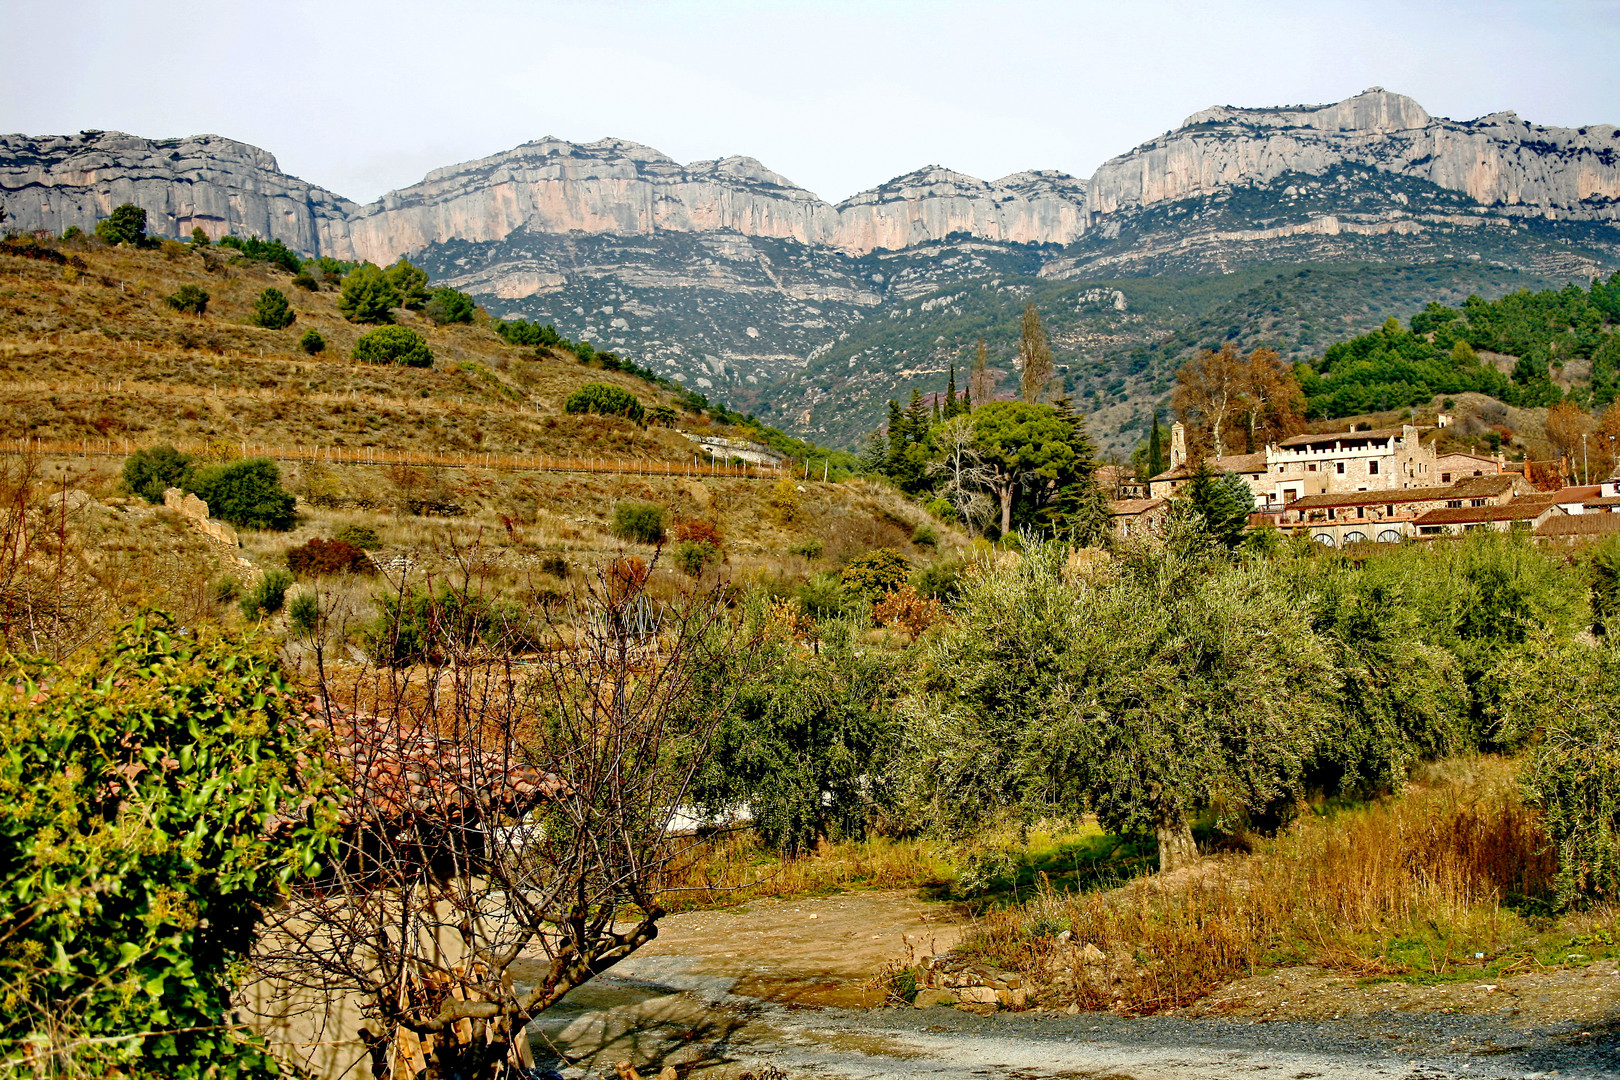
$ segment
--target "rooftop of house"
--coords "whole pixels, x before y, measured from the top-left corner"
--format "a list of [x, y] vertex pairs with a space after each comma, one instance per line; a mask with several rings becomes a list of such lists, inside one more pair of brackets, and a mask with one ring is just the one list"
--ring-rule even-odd
[[1534, 497], [1555, 502], [1561, 504], [1581, 504], [1586, 500], [1600, 497], [1602, 489], [1600, 485], [1584, 485], [1562, 488], [1554, 491], [1538, 492]]
[[[1224, 472], [1242, 474], [1248, 473], [1259, 474], [1266, 472], [1267, 466], [1266, 456], [1263, 451], [1251, 454], [1231, 455], [1222, 456], [1209, 461], [1211, 469], [1217, 473]], [[1190, 478], [1197, 472], [1197, 464], [1189, 460], [1151, 478], [1150, 482], [1156, 482]]]
[[1467, 451], [1447, 451], [1437, 455], [1439, 460], [1459, 458], [1467, 458], [1494, 466], [1499, 464], [1496, 458]]
[[1596, 513], [1575, 515], [1557, 515], [1550, 517], [1536, 528], [1534, 535], [1538, 537], [1570, 537], [1620, 535], [1620, 513]]
[[1610, 496], [1601, 498], [1589, 499], [1583, 503], [1583, 507], [1589, 509], [1603, 509], [1620, 508], [1620, 496]]
[[1467, 524], [1500, 521], [1532, 520], [1546, 514], [1555, 512], [1562, 515], [1556, 504], [1543, 499], [1519, 499], [1506, 504], [1490, 505], [1479, 507], [1451, 507], [1434, 509], [1417, 518], [1415, 523], [1418, 527], [1447, 524]]
[[1295, 436], [1282, 440], [1277, 444], [1280, 448], [1287, 449], [1354, 441], [1380, 441], [1403, 436], [1404, 429], [1400, 427], [1345, 431], [1312, 433]]
[[1461, 478], [1451, 485], [1418, 488], [1359, 491], [1304, 496], [1287, 504], [1287, 510], [1304, 510], [1363, 505], [1394, 504], [1464, 498], [1476, 498], [1498, 496], [1514, 489], [1514, 477], [1503, 474]]
[[1131, 516], [1150, 511], [1166, 504], [1168, 500], [1161, 498], [1149, 498], [1145, 499], [1132, 499], [1112, 501], [1108, 504], [1110, 516]]

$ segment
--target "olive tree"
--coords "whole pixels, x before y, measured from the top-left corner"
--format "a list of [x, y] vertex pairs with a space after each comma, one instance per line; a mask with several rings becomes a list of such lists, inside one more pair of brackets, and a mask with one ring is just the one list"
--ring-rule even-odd
[[1003, 811], [1031, 817], [1054, 808], [1094, 811], [1106, 830], [1157, 834], [1161, 869], [1174, 869], [1195, 855], [1190, 825], [1195, 814], [1211, 804], [1249, 813], [1273, 810], [1302, 796], [1304, 772], [1328, 717], [1317, 688], [1330, 674], [1327, 654], [1290, 598], [1259, 565], [1228, 565], [1184, 537], [1144, 542], [1105, 569], [1087, 577], [1068, 570], [1062, 546], [1031, 544], [1024, 560], [985, 566], [964, 580], [954, 627], [925, 645], [926, 671], [903, 708], [908, 718], [910, 790], [934, 819], [964, 833], [987, 814]]

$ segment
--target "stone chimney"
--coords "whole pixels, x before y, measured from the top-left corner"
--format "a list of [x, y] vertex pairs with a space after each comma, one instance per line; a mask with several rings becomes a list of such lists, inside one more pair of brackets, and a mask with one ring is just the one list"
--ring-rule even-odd
[[1186, 434], [1184, 424], [1178, 421], [1171, 426], [1171, 436], [1169, 456], [1169, 468], [1174, 469], [1184, 464], [1187, 458]]

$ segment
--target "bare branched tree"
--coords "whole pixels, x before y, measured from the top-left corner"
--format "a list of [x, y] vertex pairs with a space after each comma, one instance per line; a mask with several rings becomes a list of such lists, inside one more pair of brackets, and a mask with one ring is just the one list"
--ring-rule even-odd
[[994, 480], [994, 471], [985, 464], [976, 444], [972, 415], [960, 414], [943, 424], [935, 435], [942, 452], [940, 459], [929, 461], [928, 472], [930, 477], [943, 479], [941, 494], [954, 506], [961, 520], [977, 528], [994, 515], [996, 507], [989, 494]]
[[65, 480], [53, 488], [42, 478], [38, 454], [28, 452], [0, 454], [0, 649], [60, 658], [88, 643], [104, 626], [112, 611], [109, 599], [84, 555], [79, 526], [91, 499], [82, 492], [70, 489]]
[[1021, 397], [1026, 403], [1039, 404], [1044, 402], [1056, 373], [1048, 338], [1033, 302], [1027, 304], [1022, 317], [1019, 356], [1021, 372]]
[[[656, 936], [665, 868], [684, 848], [670, 827], [704, 761], [730, 699], [770, 656], [734, 618], [720, 590], [686, 592], [665, 603], [651, 599], [640, 560], [622, 560], [598, 573], [549, 624], [541, 642], [483, 595], [471, 573], [436, 590], [399, 587], [390, 633], [373, 643], [375, 653], [396, 661], [347, 672], [317, 652], [315, 664], [322, 692], [316, 723], [331, 733], [329, 757], [348, 784], [339, 857], [270, 918], [256, 959], [259, 977], [327, 1007], [349, 994], [360, 999], [376, 1076], [507, 1077], [532, 1064], [524, 1028], [531, 1019]], [[686, 706], [718, 671], [743, 672], [697, 717]]]

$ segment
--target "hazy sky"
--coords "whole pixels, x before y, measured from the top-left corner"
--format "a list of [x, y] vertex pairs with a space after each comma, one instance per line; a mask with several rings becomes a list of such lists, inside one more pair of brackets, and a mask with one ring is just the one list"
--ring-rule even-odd
[[1620, 123], [1620, 0], [1548, 2], [1107, 2], [664, 2], [308, 2], [2, 0], [0, 4], [0, 131], [48, 135], [101, 127], [157, 137], [216, 132], [270, 149], [286, 171], [362, 202], [417, 181], [431, 168], [493, 153], [548, 134], [583, 142], [611, 134], [648, 144], [681, 161], [747, 154], [834, 201], [925, 164], [941, 164], [989, 179], [1027, 168], [1056, 168], [1079, 176], [1211, 104], [1258, 105], [1328, 102], [1377, 84], [1411, 95], [1432, 113], [1464, 119], [1503, 109], [1548, 124]]

